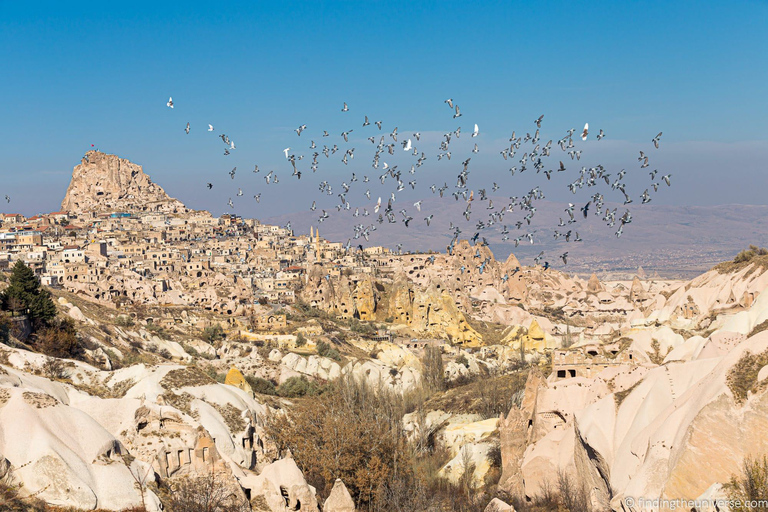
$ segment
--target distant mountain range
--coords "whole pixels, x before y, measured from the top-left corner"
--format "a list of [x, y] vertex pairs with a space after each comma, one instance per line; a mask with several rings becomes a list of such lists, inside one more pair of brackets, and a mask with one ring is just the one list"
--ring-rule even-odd
[[[305, 211], [263, 219], [267, 223], [285, 225], [289, 220], [295, 233], [307, 233], [311, 226], [318, 228], [324, 238], [345, 243], [354, 235], [353, 225], [376, 226], [367, 243], [362, 237], [351, 241], [353, 247], [380, 245], [393, 248], [400, 242], [404, 251], [444, 251], [451, 238], [450, 223], [458, 224], [462, 232], [460, 238], [471, 238], [476, 231], [487, 240], [497, 259], [506, 258], [511, 251], [525, 264], [533, 264], [532, 260], [541, 250], [546, 251], [541, 261], [548, 261], [555, 268], [580, 274], [595, 272], [602, 278], [630, 278], [641, 266], [647, 275], [668, 278], [691, 278], [719, 262], [729, 259], [750, 244], [760, 245], [768, 243], [768, 206], [756, 205], [680, 206], [629, 204], [633, 221], [625, 226], [621, 238], [615, 236], [619, 218], [626, 208], [621, 204], [606, 203], [605, 208], [617, 208], [617, 224], [611, 228], [594, 213], [594, 205], [590, 205], [589, 217], [585, 220], [577, 204], [574, 209], [575, 223], [558, 227], [560, 219], [568, 223], [567, 204], [543, 200], [535, 203], [537, 210], [530, 227], [524, 222], [519, 231], [514, 224], [526, 215], [518, 209], [513, 213], [506, 213], [503, 221], [485, 229], [477, 229], [477, 221], [489, 221], [488, 202], [475, 200], [472, 205], [471, 221], [467, 222], [462, 215], [467, 203], [461, 200], [431, 198], [423, 201], [421, 213], [410, 203], [393, 203], [397, 224], [379, 224], [372, 203], [368, 209], [371, 215], [352, 217], [353, 211], [328, 210], [329, 218], [319, 223], [320, 211]], [[554, 239], [554, 230], [564, 233], [572, 230], [571, 243]], [[402, 221], [404, 217], [399, 211], [404, 208], [414, 218], [407, 229]], [[497, 209], [509, 201], [503, 197], [490, 197]], [[509, 241], [502, 241], [503, 224], [509, 229]], [[535, 243], [531, 246], [524, 234], [533, 232]], [[432, 214], [433, 218], [428, 228], [423, 217]], [[519, 236], [524, 236], [517, 248], [512, 240]], [[566, 266], [559, 256], [568, 251]], [[573, 242], [577, 231], [583, 242]]]

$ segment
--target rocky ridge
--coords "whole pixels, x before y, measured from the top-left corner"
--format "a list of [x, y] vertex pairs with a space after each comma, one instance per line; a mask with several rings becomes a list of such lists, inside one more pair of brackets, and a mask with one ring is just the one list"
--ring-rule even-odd
[[142, 167], [118, 156], [97, 151], [90, 151], [85, 154], [80, 164], [74, 167], [71, 181], [61, 205], [61, 210], [76, 213], [91, 211], [138, 211], [177, 212], [186, 211], [184, 205], [179, 201], [168, 196], [162, 187], [153, 182], [148, 175], [144, 173]]

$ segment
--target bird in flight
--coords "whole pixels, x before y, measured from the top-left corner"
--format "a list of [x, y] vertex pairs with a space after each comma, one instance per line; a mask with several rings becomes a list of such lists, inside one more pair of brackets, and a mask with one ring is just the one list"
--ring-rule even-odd
[[661, 136], [662, 136], [662, 132], [659, 132], [656, 137], [653, 138], [652, 141], [656, 149], [658, 149]]
[[585, 124], [581, 137], [583, 141], [586, 141], [588, 136], [588, 129], [589, 127], [588, 123], [585, 123]]
[[208, 131], [210, 132], [214, 131], [214, 129], [213, 125], [209, 124], [208, 125]]
[[190, 130], [190, 124], [188, 121], [186, 125], [185, 132], [187, 134], [189, 134]]
[[174, 108], [174, 104], [172, 98], [173, 97], [169, 97], [169, 99], [167, 103], [167, 106], [172, 109]]
[[346, 102], [344, 102], [343, 108], [340, 110], [343, 112], [348, 112], [348, 106]]

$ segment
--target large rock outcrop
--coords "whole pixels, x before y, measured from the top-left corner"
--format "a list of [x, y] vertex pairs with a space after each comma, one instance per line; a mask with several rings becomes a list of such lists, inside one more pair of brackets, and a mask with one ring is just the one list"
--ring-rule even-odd
[[118, 156], [90, 150], [83, 158], [80, 164], [74, 167], [71, 181], [61, 206], [61, 210], [76, 213], [91, 211], [154, 211], [168, 213], [186, 211], [184, 205], [179, 201], [168, 196], [162, 187], [152, 182], [149, 176], [143, 172], [142, 167]]

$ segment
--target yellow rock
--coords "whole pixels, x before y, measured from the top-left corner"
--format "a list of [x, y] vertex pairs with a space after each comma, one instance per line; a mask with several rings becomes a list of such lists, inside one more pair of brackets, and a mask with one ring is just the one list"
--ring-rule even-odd
[[249, 393], [253, 393], [252, 389], [241, 372], [233, 366], [228, 372], [225, 379], [225, 384], [233, 386], [238, 388]]
[[528, 337], [534, 340], [543, 340], [545, 337], [545, 333], [536, 321], [537, 320], [533, 320], [528, 330]]

